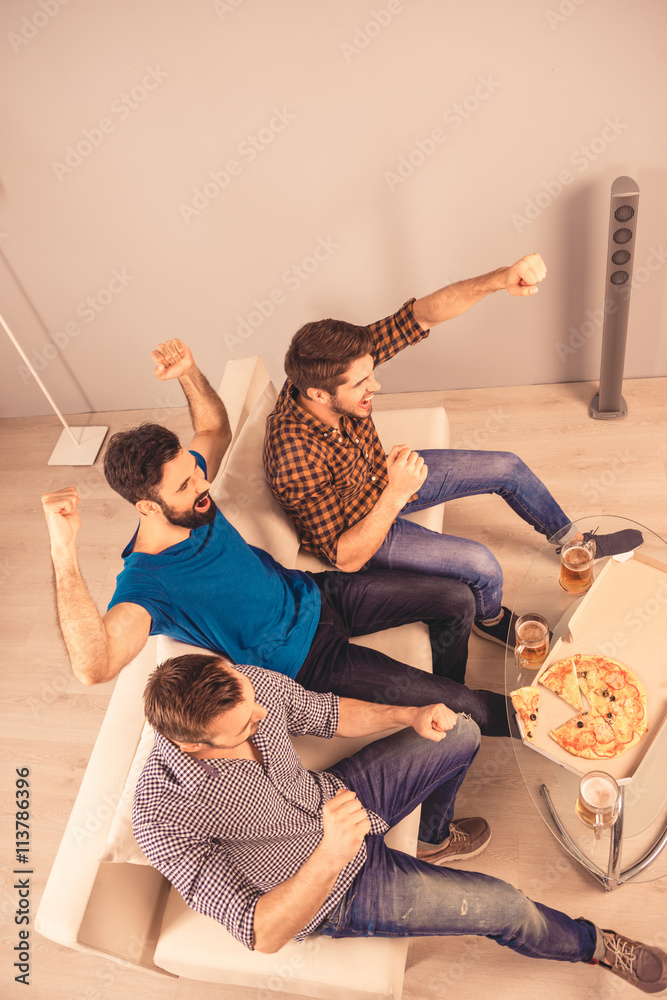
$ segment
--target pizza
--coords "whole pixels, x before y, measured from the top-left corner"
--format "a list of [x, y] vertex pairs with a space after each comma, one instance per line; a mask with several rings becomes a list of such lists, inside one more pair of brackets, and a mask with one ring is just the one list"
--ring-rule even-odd
[[539, 681], [562, 698], [578, 711], [582, 711], [583, 707], [581, 699], [577, 670], [575, 661], [577, 657], [572, 657], [557, 662], [549, 666], [545, 672], [540, 676]]
[[562, 747], [571, 754], [590, 759], [602, 759], [615, 757], [628, 748], [617, 740], [613, 730], [604, 717], [589, 712], [585, 712], [570, 720], [557, 729], [551, 731], [550, 736]]
[[596, 654], [577, 654], [564, 663], [573, 664], [579, 689], [588, 702], [589, 709], [550, 733], [551, 737], [566, 750], [574, 755], [592, 759], [604, 759], [618, 756], [637, 744], [648, 729], [646, 693], [640, 681], [630, 669], [616, 660]]
[[532, 686], [526, 686], [509, 693], [515, 710], [519, 717], [525, 738], [532, 741], [534, 732], [537, 728], [538, 722], [539, 703], [540, 693], [538, 689]]

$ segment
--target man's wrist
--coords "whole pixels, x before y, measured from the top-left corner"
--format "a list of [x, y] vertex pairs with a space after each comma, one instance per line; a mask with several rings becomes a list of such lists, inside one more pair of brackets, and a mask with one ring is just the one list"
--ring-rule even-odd
[[506, 277], [510, 269], [507, 265], [485, 275], [483, 289], [483, 293], [485, 294], [503, 290], [507, 287]]

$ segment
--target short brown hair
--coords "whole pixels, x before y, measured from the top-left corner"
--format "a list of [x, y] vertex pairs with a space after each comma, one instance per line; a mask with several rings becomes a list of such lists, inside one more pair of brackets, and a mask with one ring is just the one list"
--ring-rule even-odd
[[142, 499], [156, 500], [158, 488], [162, 482], [164, 465], [177, 456], [181, 449], [180, 441], [175, 433], [161, 425], [146, 423], [137, 427], [115, 433], [109, 441], [104, 460], [104, 474], [110, 486], [125, 499], [133, 504]]
[[352, 362], [372, 352], [373, 338], [368, 328], [332, 319], [326, 319], [306, 324], [296, 332], [287, 351], [284, 362], [286, 374], [303, 396], [309, 388], [316, 388], [333, 395], [344, 380], [345, 375]]
[[186, 654], [168, 659], [159, 665], [149, 678], [144, 693], [144, 704], [146, 719], [157, 732], [175, 742], [190, 743], [208, 742], [207, 728], [215, 717], [239, 704], [242, 699], [242, 689], [238, 679], [229, 669], [232, 665], [228, 659], [212, 654]]

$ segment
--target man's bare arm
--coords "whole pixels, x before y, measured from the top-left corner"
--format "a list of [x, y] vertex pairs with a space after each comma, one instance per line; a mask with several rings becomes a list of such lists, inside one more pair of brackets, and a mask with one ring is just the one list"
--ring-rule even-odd
[[496, 291], [507, 290], [511, 295], [528, 296], [538, 292], [537, 284], [545, 278], [547, 271], [540, 254], [533, 253], [523, 257], [510, 267], [502, 267], [483, 275], [460, 281], [444, 287], [433, 293], [415, 301], [414, 310], [415, 319], [425, 329], [454, 318], [465, 312], [486, 296]]
[[323, 836], [320, 843], [295, 875], [262, 896], [256, 904], [254, 919], [254, 946], [256, 950], [269, 953], [278, 951], [312, 920], [327, 899], [340, 872], [357, 854], [365, 836], [370, 830], [370, 823], [366, 812], [352, 791], [345, 789], [340, 791], [323, 806]]
[[57, 609], [61, 629], [74, 674], [83, 684], [90, 685], [110, 680], [142, 650], [149, 635], [151, 620], [149, 614], [140, 606], [128, 603], [116, 605], [102, 619], [84, 583], [79, 569], [76, 550], [76, 539], [80, 526], [78, 506], [80, 499], [74, 486], [41, 497], [51, 542], [51, 555], [54, 569]]
[[343, 572], [356, 572], [375, 554], [382, 544], [391, 526], [411, 496], [419, 490], [427, 475], [427, 468], [419, 454], [410, 450], [406, 444], [394, 446], [387, 457], [387, 465], [389, 482], [374, 506], [365, 517], [342, 533], [338, 538], [336, 556], [336, 567]]
[[340, 698], [339, 707], [339, 723], [335, 736], [356, 737], [372, 735], [386, 729], [412, 727], [420, 736], [435, 742], [440, 742], [445, 738], [447, 730], [453, 729], [457, 722], [457, 715], [442, 703], [420, 707], [397, 706], [378, 704], [347, 698]]
[[202, 454], [207, 464], [207, 477], [210, 482], [215, 478], [224, 455], [231, 442], [231, 432], [227, 412], [223, 402], [196, 365], [191, 351], [182, 341], [175, 339], [159, 345], [151, 354], [156, 364], [154, 373], [162, 382], [177, 377], [185, 393], [196, 435], [189, 448]]

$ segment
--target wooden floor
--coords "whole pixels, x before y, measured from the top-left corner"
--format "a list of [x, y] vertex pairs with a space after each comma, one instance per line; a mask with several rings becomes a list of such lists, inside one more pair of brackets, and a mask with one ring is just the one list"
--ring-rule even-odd
[[[14, 885], [13, 793], [15, 768], [29, 767], [32, 797], [32, 911], [34, 915], [110, 694], [111, 685], [86, 689], [72, 678], [55, 619], [46, 531], [39, 498], [46, 491], [75, 483], [84, 497], [79, 551], [82, 569], [93, 596], [102, 605], [112, 591], [122, 548], [136, 523], [132, 509], [109, 490], [98, 465], [76, 470], [46, 465], [60, 429], [55, 418], [0, 420], [1, 485], [0, 616], [3, 659], [3, 694], [1, 746], [4, 797], [2, 814], [0, 995], [36, 1000], [140, 1000], [256, 1000], [256, 991], [175, 980], [161, 980], [50, 943], [31, 930], [31, 992], [13, 981], [18, 928], [13, 921], [18, 898]], [[587, 384], [467, 390], [443, 393], [452, 424], [452, 446], [516, 451], [546, 483], [571, 518], [586, 514], [621, 514], [643, 523], [667, 539], [667, 449], [666, 430], [667, 378], [627, 381], [624, 388], [630, 416], [620, 421], [592, 421], [587, 413], [595, 387]], [[564, 855], [539, 818], [521, 778], [508, 740], [486, 741], [459, 798], [458, 816], [481, 813], [492, 823], [493, 841], [469, 867], [507, 879], [536, 899], [667, 948], [667, 881], [628, 886], [607, 894]], [[474, 1000], [485, 997], [503, 1000], [626, 998], [640, 993], [599, 968], [527, 960], [482, 938], [419, 939], [411, 944], [403, 1000]], [[510, 604], [530, 557], [540, 546], [540, 537], [510, 511], [500, 498], [491, 496], [454, 501], [447, 509], [447, 530], [485, 542], [499, 558], [506, 576], [505, 602]], [[472, 636], [469, 672], [470, 685], [502, 689], [503, 649]], [[154, 418], [187, 435], [188, 423], [184, 410], [86, 415], [79, 423], [109, 424], [112, 431]], [[419, 405], [420, 393], [401, 397], [401, 405]]]

